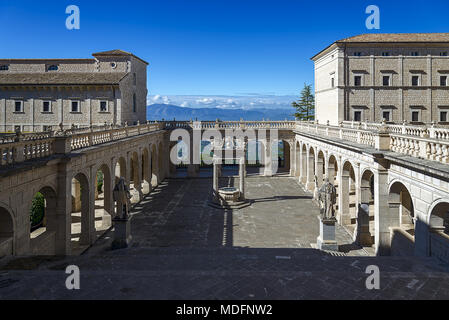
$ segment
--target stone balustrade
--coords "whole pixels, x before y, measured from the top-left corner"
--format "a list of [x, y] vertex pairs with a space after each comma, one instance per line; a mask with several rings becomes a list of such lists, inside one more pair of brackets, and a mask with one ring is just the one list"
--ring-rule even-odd
[[3, 135], [0, 136], [0, 167], [32, 159], [42, 158], [55, 154], [66, 153], [77, 150], [148, 133], [159, 130], [173, 130], [179, 128], [208, 130], [206, 129], [231, 130], [240, 129], [245, 130], [249, 129], [258, 130], [264, 129], [295, 130], [308, 133], [322, 137], [336, 138], [341, 140], [368, 146], [383, 151], [391, 151], [406, 155], [449, 164], [449, 127], [438, 127], [434, 124], [430, 127], [401, 124], [343, 122], [338, 126], [325, 125], [310, 121], [217, 121], [196, 122], [190, 121], [176, 121], [150, 122], [140, 125], [119, 127], [115, 126], [103, 126], [87, 128], [73, 128], [69, 130], [52, 132], [25, 134], [20, 133]]
[[443, 163], [449, 163], [449, 127], [437, 127], [435, 124], [430, 127], [409, 125], [405, 123], [401, 125], [381, 123], [372, 123], [342, 122], [339, 126], [323, 125], [316, 122], [305, 122], [301, 121], [296, 123], [296, 130], [309, 133], [320, 136], [325, 136], [370, 146], [379, 150], [388, 151], [392, 151], [406, 155]]
[[26, 134], [17, 133], [12, 135], [4, 135], [0, 137], [0, 167], [20, 163], [29, 160], [48, 157], [52, 155], [69, 153], [69, 152], [105, 143], [164, 129], [164, 123], [148, 123], [142, 125], [119, 127], [105, 126], [94, 128], [73, 129], [62, 131]]

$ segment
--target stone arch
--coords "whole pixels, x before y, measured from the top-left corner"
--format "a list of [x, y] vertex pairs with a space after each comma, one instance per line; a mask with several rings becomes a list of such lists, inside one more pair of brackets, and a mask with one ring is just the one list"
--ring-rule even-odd
[[277, 155], [273, 152], [272, 157], [272, 161], [277, 162], [277, 166], [279, 174], [280, 173], [289, 173], [290, 175], [291, 169], [291, 157], [292, 147], [289, 141], [284, 139], [282, 139], [278, 140], [272, 141], [272, 146], [277, 143], [278, 145], [278, 153]]
[[6, 256], [10, 256], [15, 254], [15, 224], [12, 212], [7, 207], [0, 203], [0, 258]]
[[142, 167], [142, 175], [141, 179], [142, 183], [142, 193], [146, 195], [146, 194], [150, 193], [151, 189], [151, 175], [150, 158], [150, 154], [147, 148], [145, 146], [142, 150], [142, 163], [141, 161]]
[[342, 169], [339, 184], [339, 203], [340, 223], [348, 227], [351, 232], [355, 230], [355, 226], [350, 226], [356, 223], [355, 218], [353, 222], [352, 217], [356, 217], [356, 204], [357, 202], [355, 188], [355, 171], [352, 162], [348, 160], [344, 160], [342, 165]]
[[317, 156], [316, 174], [317, 178], [318, 186], [321, 187], [323, 183], [325, 174], [325, 162], [326, 162], [325, 158], [325, 154], [322, 150], [318, 149]]
[[95, 188], [95, 228], [98, 232], [102, 233], [108, 229], [112, 226], [112, 219], [115, 214], [114, 211], [113, 190], [114, 186], [112, 181], [111, 170], [109, 166], [105, 162], [99, 166], [95, 172], [96, 174], [96, 178], [93, 184], [93, 188]]
[[444, 230], [445, 234], [449, 234], [449, 199], [438, 199], [431, 205], [429, 209], [428, 220], [428, 226], [432, 229]]
[[[71, 228], [71, 233], [72, 253], [77, 254], [81, 253], [85, 248], [93, 243], [94, 223], [93, 208], [93, 204], [94, 196], [90, 194], [91, 190], [88, 175], [82, 172], [78, 172], [73, 176], [72, 183], [72, 195], [74, 199], [72, 199]], [[78, 207], [78, 201], [80, 202]]]
[[301, 181], [299, 181], [305, 185], [307, 182], [307, 160], [307, 145], [304, 143], [302, 143], [301, 146], [301, 161], [300, 168], [301, 174], [300, 172]]
[[[427, 231], [428, 242], [428, 250], [427, 255], [434, 257], [446, 263], [449, 263], [449, 257], [448, 252], [447, 245], [449, 234], [449, 199], [439, 199], [433, 203], [429, 211], [429, 219]], [[423, 239], [423, 243], [427, 239]], [[425, 234], [423, 229], [423, 235]]]
[[338, 174], [338, 164], [336, 155], [330, 154], [328, 160], [328, 167], [327, 176], [329, 180], [330, 183], [334, 184], [334, 186], [337, 186], [338, 184], [338, 178], [337, 180]]
[[356, 229], [355, 240], [359, 245], [364, 246], [371, 246], [375, 243], [374, 232], [374, 185], [373, 187], [374, 179], [374, 174], [371, 170], [367, 169], [363, 171], [361, 177], [360, 188], [361, 204], [360, 202], [357, 209], [356, 224]]
[[131, 203], [138, 203], [143, 196], [141, 186], [141, 175], [140, 171], [141, 171], [140, 159], [139, 155], [137, 151], [133, 151], [131, 155], [130, 160], [130, 191], [132, 196], [131, 201]]
[[162, 142], [159, 142], [158, 149], [158, 165], [159, 177], [161, 181], [163, 180], [165, 175], [164, 172], [164, 168], [165, 168], [163, 159], [163, 155], [164, 155]]
[[122, 177], [124, 178], [127, 183], [128, 183], [129, 179], [128, 180], [126, 160], [123, 156], [120, 156], [116, 162], [115, 165], [114, 169], [115, 173], [115, 184], [119, 182], [117, 181]]
[[156, 188], [159, 183], [160, 178], [159, 177], [158, 160], [158, 156], [157, 149], [155, 144], [154, 143], [151, 147], [151, 184], [154, 189], [155, 186]]
[[308, 148], [307, 167], [307, 180], [306, 189], [313, 192], [315, 188], [315, 184], [314, 180], [316, 172], [315, 163], [315, 148], [309, 144]]
[[[29, 211], [31, 216], [30, 223], [30, 253], [33, 255], [54, 255], [56, 248], [56, 233], [58, 229], [56, 216], [57, 202], [57, 195], [54, 188], [50, 186], [41, 186], [39, 190], [33, 193], [33, 197], [29, 204]], [[33, 213], [38, 213], [42, 212], [42, 217], [33, 216]], [[34, 219], [39, 218], [38, 221]]]
[[415, 217], [413, 200], [410, 193], [408, 188], [401, 182], [396, 180], [390, 183], [389, 190], [389, 200], [390, 216], [393, 220], [396, 225], [391, 226], [399, 226], [404, 229], [411, 234], [414, 235], [414, 221]]
[[407, 187], [401, 182], [396, 180], [391, 183], [389, 187], [388, 206], [388, 215], [389, 227], [392, 228], [390, 232], [390, 255], [414, 255], [415, 247], [415, 225], [413, 200]]

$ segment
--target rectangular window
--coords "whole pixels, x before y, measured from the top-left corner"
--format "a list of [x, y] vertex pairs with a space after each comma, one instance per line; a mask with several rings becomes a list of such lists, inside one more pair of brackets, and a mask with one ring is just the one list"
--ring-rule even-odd
[[419, 76], [412, 76], [412, 80], [411, 83], [412, 81], [412, 86], [419, 86]]
[[411, 56], [419, 56], [419, 52], [415, 51], [413, 52], [411, 52]]
[[45, 113], [50, 113], [51, 111], [51, 102], [49, 101], [44, 101], [43, 104], [43, 108], [42, 112]]
[[440, 76], [440, 86], [447, 86], [447, 76]]
[[137, 78], [136, 73], [133, 73], [133, 85], [137, 85]]
[[17, 132], [21, 132], [22, 130], [21, 131], [21, 126], [20, 125], [16, 125], [15, 127], [14, 125], [14, 131]]
[[390, 55], [389, 52], [382, 52], [382, 56], [389, 56]]
[[383, 76], [383, 86], [390, 86], [390, 76]]
[[43, 132], [47, 132], [52, 131], [52, 126], [50, 126], [44, 125], [43, 128]]
[[133, 94], [133, 112], [137, 112], [137, 105], [136, 94]]
[[362, 116], [362, 112], [360, 111], [354, 111], [354, 121], [361, 122]]
[[388, 122], [391, 121], [390, 118], [390, 111], [383, 111], [382, 114], [382, 118], [386, 121]]
[[362, 78], [361, 76], [354, 76], [354, 85], [357, 86], [361, 86]]
[[72, 101], [71, 106], [71, 112], [76, 113], [80, 112], [79, 109], [79, 101]]
[[15, 107], [14, 112], [18, 113], [22, 113], [23, 111], [23, 101], [15, 101]]
[[101, 101], [100, 104], [100, 112], [108, 112], [108, 102], [106, 101]]
[[334, 88], [335, 86], [335, 81], [333, 77], [331, 79], [331, 87]]
[[418, 122], [420, 121], [419, 117], [420, 113], [419, 111], [412, 111], [411, 116], [411, 121], [414, 122]]
[[440, 122], [448, 122], [448, 111], [440, 111]]
[[448, 56], [448, 52], [446, 51], [444, 52], [440, 52], [440, 56]]
[[362, 53], [360, 52], [354, 52], [354, 56], [362, 56]]

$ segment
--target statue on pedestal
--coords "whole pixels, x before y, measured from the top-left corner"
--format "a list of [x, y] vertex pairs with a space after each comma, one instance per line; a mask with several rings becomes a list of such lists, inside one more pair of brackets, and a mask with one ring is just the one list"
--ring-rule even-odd
[[321, 216], [323, 220], [328, 220], [335, 219], [335, 213], [334, 206], [336, 203], [336, 189], [334, 185], [330, 183], [327, 177], [324, 183], [318, 191], [318, 200], [320, 204], [320, 208]]
[[125, 178], [121, 177], [115, 187], [113, 191], [113, 200], [117, 202], [116, 208], [117, 208], [116, 218], [125, 220], [129, 218], [129, 211], [131, 195], [129, 187], [126, 185]]

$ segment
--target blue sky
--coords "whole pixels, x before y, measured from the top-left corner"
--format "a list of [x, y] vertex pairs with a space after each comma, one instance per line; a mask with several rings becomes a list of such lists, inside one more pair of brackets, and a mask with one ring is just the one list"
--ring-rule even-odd
[[[377, 5], [381, 12], [381, 29], [375, 32], [449, 32], [449, 0], [409, 1], [383, 1], [377, 0], [321, 1], [283, 0], [271, 1], [235, 0], [194, 0], [96, 1], [0, 1], [0, 29], [2, 33], [1, 58], [88, 58], [93, 52], [119, 48], [133, 53], [150, 62], [148, 73], [148, 88], [151, 94], [157, 97], [193, 96], [217, 96], [272, 97], [297, 95], [305, 82], [313, 84], [313, 64], [309, 58], [335, 40], [372, 31], [365, 28], [365, 8], [372, 4]], [[66, 14], [64, 9], [71, 4], [79, 6], [81, 13], [81, 29], [69, 31], [65, 27]]]

